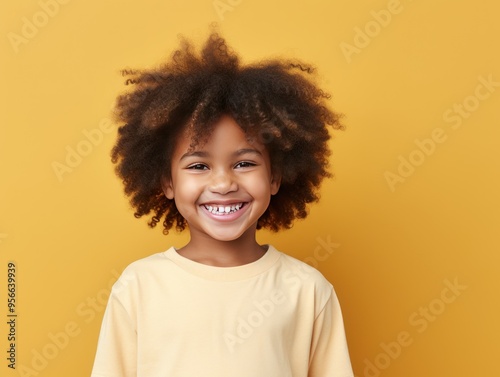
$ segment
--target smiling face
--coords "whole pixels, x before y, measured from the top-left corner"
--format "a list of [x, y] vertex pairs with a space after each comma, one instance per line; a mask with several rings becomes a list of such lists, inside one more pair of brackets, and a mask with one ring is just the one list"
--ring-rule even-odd
[[279, 179], [273, 178], [269, 155], [264, 145], [260, 143], [249, 143], [245, 134], [232, 117], [224, 116], [215, 124], [212, 133], [207, 141], [190, 150], [191, 139], [186, 132], [179, 137], [171, 159], [171, 178], [163, 180], [163, 188], [166, 198], [173, 199], [179, 212], [187, 220], [192, 240], [208, 239], [220, 241], [233, 241], [245, 237], [254, 240], [257, 222], [268, 206], [272, 195], [276, 194], [279, 188]]

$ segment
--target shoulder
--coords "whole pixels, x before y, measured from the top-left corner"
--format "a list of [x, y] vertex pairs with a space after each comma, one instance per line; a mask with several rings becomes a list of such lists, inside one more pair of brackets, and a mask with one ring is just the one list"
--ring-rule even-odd
[[322, 273], [315, 268], [304, 262], [282, 252], [278, 251], [281, 254], [277, 266], [282, 284], [289, 290], [298, 291], [309, 296], [314, 296], [317, 303], [321, 306], [325, 304], [334, 293], [333, 285], [326, 279]]
[[279, 263], [284, 272], [288, 272], [288, 275], [294, 276], [303, 283], [307, 283], [325, 287], [331, 290], [332, 286], [331, 283], [326, 279], [322, 273], [315, 268], [308, 264], [298, 259], [280, 251], [277, 252], [280, 253], [280, 258]]
[[172, 248], [171, 248], [166, 251], [153, 254], [130, 263], [123, 271], [113, 286], [112, 291], [113, 295], [118, 295], [136, 290], [141, 286], [147, 285], [151, 281], [170, 276], [169, 270], [172, 270], [172, 264], [166, 256], [166, 255]]
[[160, 265], [162, 265], [166, 262], [169, 262], [165, 255], [170, 249], [166, 251], [157, 253], [144, 257], [131, 263], [124, 269], [123, 274], [134, 274], [139, 275], [149, 270], [154, 269]]

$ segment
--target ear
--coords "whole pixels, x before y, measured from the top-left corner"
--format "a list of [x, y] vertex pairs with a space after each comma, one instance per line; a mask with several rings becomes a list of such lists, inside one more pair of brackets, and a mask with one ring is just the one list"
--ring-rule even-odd
[[271, 186], [270, 184], [271, 191], [271, 195], [276, 195], [279, 190], [279, 189], [281, 182], [281, 177], [280, 175], [276, 175], [272, 174], [274, 175], [271, 178]]
[[164, 176], [162, 176], [161, 181], [162, 189], [166, 197], [171, 200], [174, 199], [174, 191], [171, 179]]

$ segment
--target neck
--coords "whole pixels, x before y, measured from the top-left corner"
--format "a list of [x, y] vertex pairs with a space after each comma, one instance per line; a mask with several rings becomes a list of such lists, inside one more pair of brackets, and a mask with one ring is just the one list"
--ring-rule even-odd
[[263, 256], [266, 252], [266, 248], [258, 244], [255, 238], [255, 232], [249, 235], [244, 235], [235, 240], [227, 241], [220, 241], [204, 235], [195, 235], [191, 234], [191, 238], [187, 245], [178, 250], [179, 254], [194, 261], [208, 265], [223, 267], [231, 267], [238, 266], [254, 262]]

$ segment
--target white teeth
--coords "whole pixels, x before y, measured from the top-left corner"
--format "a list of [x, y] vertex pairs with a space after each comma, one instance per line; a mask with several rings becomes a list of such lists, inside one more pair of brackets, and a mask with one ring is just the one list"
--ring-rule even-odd
[[210, 212], [214, 214], [221, 215], [232, 213], [236, 211], [237, 211], [243, 207], [243, 203], [239, 203], [237, 204], [225, 206], [217, 206], [205, 205], [204, 207]]

